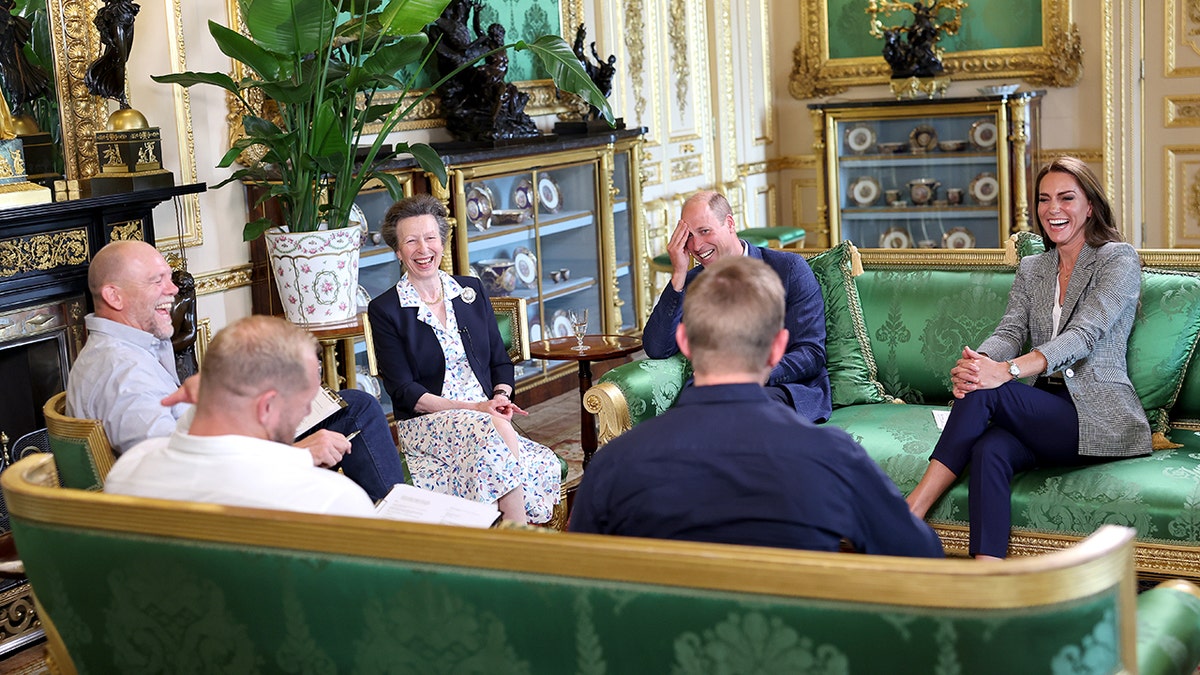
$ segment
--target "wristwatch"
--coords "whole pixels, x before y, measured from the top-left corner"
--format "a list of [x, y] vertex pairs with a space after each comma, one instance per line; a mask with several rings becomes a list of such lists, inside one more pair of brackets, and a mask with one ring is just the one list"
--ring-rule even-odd
[[1020, 377], [1020, 369], [1017, 365], [1014, 360], [1008, 360], [1008, 371], [1012, 377], [1012, 379], [1016, 379]]

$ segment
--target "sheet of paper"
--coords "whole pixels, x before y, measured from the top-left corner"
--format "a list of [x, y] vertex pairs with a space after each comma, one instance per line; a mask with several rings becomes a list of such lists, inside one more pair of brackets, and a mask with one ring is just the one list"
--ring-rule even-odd
[[950, 414], [950, 409], [941, 410], [943, 409], [936, 409], [931, 411], [934, 419], [935, 424], [939, 430], [943, 431]]
[[489, 527], [499, 518], [500, 514], [493, 504], [477, 502], [455, 496], [438, 493], [405, 484], [397, 484], [377, 506], [376, 511], [381, 517], [411, 522], [465, 526], [483, 528]]

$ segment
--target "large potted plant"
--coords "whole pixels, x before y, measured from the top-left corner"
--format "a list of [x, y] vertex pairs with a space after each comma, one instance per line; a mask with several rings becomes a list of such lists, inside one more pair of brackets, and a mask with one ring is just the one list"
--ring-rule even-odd
[[[398, 142], [388, 136], [437, 86], [457, 73], [450, 73], [408, 104], [376, 105], [376, 95], [383, 91], [407, 93], [430, 51], [424, 28], [439, 17], [451, 0], [239, 0], [248, 36], [211, 21], [208, 29], [221, 51], [244, 66], [247, 75], [238, 81], [223, 73], [186, 72], [153, 77], [157, 82], [184, 85], [206, 84], [221, 87], [238, 98], [247, 111], [242, 120], [244, 134], [218, 164], [228, 168], [248, 149], [262, 160], [239, 169], [215, 187], [238, 180], [262, 188], [258, 205], [269, 198], [277, 201], [285, 225], [284, 229], [264, 217], [244, 224], [243, 237], [248, 242], [268, 232], [268, 248], [279, 293], [289, 320], [299, 323], [334, 323], [354, 318], [360, 232], [348, 221], [354, 198], [369, 180], [379, 180], [397, 200], [403, 191], [395, 177], [377, 168], [383, 160], [407, 153], [445, 185], [446, 169], [438, 154], [426, 144]], [[480, 55], [479, 60], [506, 49], [527, 50], [536, 55], [559, 88], [578, 95], [612, 118], [611, 108], [562, 38], [548, 34], [530, 43], [517, 42]], [[395, 148], [383, 157], [384, 142]], [[269, 105], [252, 105], [252, 99], [269, 101]], [[369, 125], [379, 128], [375, 134], [366, 133]], [[278, 109], [270, 115], [260, 109]]]

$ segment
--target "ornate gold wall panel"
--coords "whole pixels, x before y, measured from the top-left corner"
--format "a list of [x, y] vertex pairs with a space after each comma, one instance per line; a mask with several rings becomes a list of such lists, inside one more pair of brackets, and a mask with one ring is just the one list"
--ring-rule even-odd
[[195, 275], [195, 287], [197, 296], [212, 294], [251, 285], [252, 277], [252, 265], [246, 264], [241, 266], [208, 272]]
[[[171, 86], [174, 105], [175, 133], [179, 157], [179, 182], [183, 184], [197, 183], [197, 172], [189, 89], [177, 86]], [[177, 226], [174, 236], [156, 236], [156, 245], [163, 250], [175, 250], [181, 246], [192, 247], [203, 245], [203, 232], [198, 193], [174, 198], [174, 208], [176, 212]], [[182, 72], [187, 70], [186, 55], [182, 17], [182, 0], [163, 0], [167, 25], [167, 40], [171, 72]]]
[[1165, 115], [1164, 126], [1169, 128], [1182, 127], [1195, 127], [1200, 126], [1200, 95], [1194, 96], [1181, 95], [1165, 97], [1164, 102]]
[[91, 22], [100, 3], [96, 0], [48, 0], [46, 5], [51, 28], [51, 41], [53, 46], [55, 86], [59, 96], [63, 151], [66, 177], [73, 179], [84, 179], [100, 174], [95, 148], [94, 135], [96, 131], [105, 129], [108, 112], [102, 100], [91, 95], [83, 81], [87, 70], [100, 52], [98, 35]]
[[[828, 232], [820, 232], [820, 225], [815, 221], [807, 221], [804, 216], [804, 205], [809, 202], [804, 198], [807, 193], [815, 204], [818, 185], [816, 178], [804, 178], [791, 180], [792, 214], [792, 225], [806, 230], [806, 246], [811, 247], [817, 239], [828, 242]], [[811, 238], [807, 235], [811, 233]]]
[[771, 16], [769, 0], [760, 0], [758, 4], [758, 13], [762, 20], [757, 25], [751, 12], [754, 3], [747, 3], [746, 26], [758, 25], [761, 30], [757, 39], [751, 40], [751, 44], [758, 44], [763, 46], [761, 50], [761, 62], [758, 70], [751, 67], [753, 59], [747, 58], [747, 81], [757, 83], [761, 88], [763, 117], [760, 128], [754, 139], [755, 144], [768, 145], [774, 142], [775, 119], [774, 86], [771, 55], [772, 49], [769, 17]]
[[671, 45], [671, 54], [673, 67], [675, 103], [679, 110], [681, 116], [686, 114], [688, 100], [689, 78], [691, 74], [691, 66], [688, 51], [688, 11], [687, 0], [670, 0], [668, 19], [668, 34]]
[[1167, 237], [1167, 248], [1174, 248], [1178, 246], [1200, 246], [1200, 145], [1181, 145], [1164, 147], [1164, 174], [1166, 178], [1164, 211], [1166, 215]]
[[60, 232], [30, 235], [0, 239], [0, 278], [5, 278], [28, 272], [44, 271], [63, 266], [86, 264], [90, 258], [87, 231], [84, 227]]
[[1167, 77], [1191, 77], [1200, 76], [1200, 0], [1164, 0], [1165, 20], [1163, 28], [1166, 42], [1164, 54], [1165, 60], [1164, 68]]
[[[1082, 49], [1078, 29], [1071, 20], [1071, 0], [1042, 0], [1042, 47], [1001, 49], [947, 53], [943, 60], [952, 79], [965, 80], [1004, 77], [1023, 78], [1031, 84], [1064, 87], [1076, 84], [1082, 74]], [[797, 99], [824, 97], [843, 92], [852, 86], [886, 83], [890, 77], [890, 66], [880, 57], [830, 59], [826, 0], [800, 0], [801, 38], [794, 50], [789, 92]], [[864, 16], [864, 32], [867, 24]]]

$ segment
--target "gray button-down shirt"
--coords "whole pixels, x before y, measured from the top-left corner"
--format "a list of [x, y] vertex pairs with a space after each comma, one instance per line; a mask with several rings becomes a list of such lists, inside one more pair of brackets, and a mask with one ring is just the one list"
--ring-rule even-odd
[[88, 339], [72, 367], [68, 380], [66, 410], [69, 416], [101, 420], [113, 449], [118, 455], [146, 438], [171, 435], [175, 431], [177, 419], [190, 408], [190, 404], [179, 404], [170, 408], [162, 406], [160, 401], [179, 387], [171, 341], [158, 339], [151, 334], [136, 328], [90, 314], [85, 317]]

